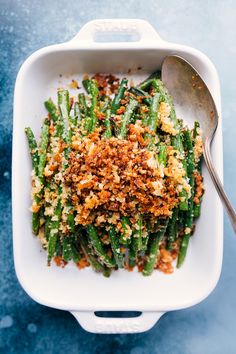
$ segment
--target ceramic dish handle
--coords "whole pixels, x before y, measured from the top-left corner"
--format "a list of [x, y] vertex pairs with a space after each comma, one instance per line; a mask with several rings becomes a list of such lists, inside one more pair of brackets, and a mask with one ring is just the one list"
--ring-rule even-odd
[[111, 41], [109, 36], [107, 42], [106, 40], [102, 42], [96, 41], [96, 35], [114, 35], [118, 36], [127, 35], [136, 35], [136, 40], [126, 40], [122, 41], [122, 47], [124, 46], [124, 42], [128, 42], [132, 47], [132, 42], [135, 43], [139, 42], [145, 44], [156, 41], [162, 41], [160, 37], [155, 30], [147, 21], [138, 19], [103, 19], [99, 20], [94, 20], [89, 22], [85, 25], [82, 28], [78, 33], [72, 40], [73, 42], [81, 41], [98, 45], [112, 46], [115, 41], [117, 49], [117, 43], [115, 39]]
[[143, 312], [139, 317], [125, 318], [98, 317], [94, 312], [81, 312], [71, 311], [72, 314], [77, 320], [84, 330], [93, 333], [104, 333], [108, 334], [123, 333], [139, 333], [144, 332], [152, 328], [164, 313], [165, 312]]

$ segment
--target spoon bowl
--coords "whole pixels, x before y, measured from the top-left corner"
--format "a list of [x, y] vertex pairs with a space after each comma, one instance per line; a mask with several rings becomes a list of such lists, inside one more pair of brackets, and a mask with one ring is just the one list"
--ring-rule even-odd
[[202, 132], [203, 144], [203, 154], [209, 173], [220, 197], [227, 211], [234, 230], [236, 234], [236, 213], [225, 192], [222, 184], [212, 163], [210, 148], [211, 143], [217, 128], [219, 118], [216, 106], [213, 98], [206, 84], [196, 70], [184, 59], [178, 56], [173, 55], [165, 58], [165, 59], [162, 65], [162, 80], [173, 98], [175, 105], [177, 116], [183, 119], [189, 126], [193, 126], [194, 121], [199, 121]]
[[208, 139], [212, 140], [214, 134], [218, 124], [218, 113], [212, 96], [208, 88], [197, 72], [195, 70], [187, 61], [177, 56], [169, 56], [164, 61], [162, 67], [162, 80], [166, 86], [175, 103], [177, 115], [185, 120], [189, 124], [193, 124], [195, 120], [199, 121], [202, 131], [203, 140]]

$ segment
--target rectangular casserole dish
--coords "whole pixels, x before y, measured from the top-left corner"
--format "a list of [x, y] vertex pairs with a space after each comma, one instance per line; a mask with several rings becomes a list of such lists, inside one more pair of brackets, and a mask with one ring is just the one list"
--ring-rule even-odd
[[[154, 71], [161, 68], [162, 61], [167, 55], [174, 54], [181, 56], [190, 62], [205, 80], [215, 100], [220, 118], [220, 90], [217, 72], [209, 59], [199, 51], [186, 46], [170, 43], [162, 40], [150, 24], [142, 20], [115, 19], [117, 20], [97, 20], [87, 23], [71, 41], [41, 49], [31, 55], [23, 64], [18, 74], [15, 86], [14, 104], [13, 151], [12, 169], [13, 229], [14, 261], [17, 276], [24, 290], [37, 302], [51, 307], [70, 311], [86, 331], [102, 333], [132, 333], [145, 331], [152, 327], [165, 311], [181, 309], [197, 304], [208, 296], [217, 284], [221, 271], [223, 247], [223, 219], [222, 206], [204, 165], [203, 172], [206, 191], [203, 199], [201, 216], [197, 223], [196, 231], [191, 240], [186, 260], [184, 266], [169, 276], [157, 271], [150, 277], [144, 277], [136, 271], [130, 272], [119, 270], [108, 279], [88, 269], [80, 271], [70, 263], [63, 269], [55, 266], [47, 267], [47, 255], [42, 249], [38, 239], [32, 236], [30, 204], [31, 163], [29, 157], [27, 142], [24, 133], [24, 127], [31, 126], [39, 138], [42, 119], [46, 114], [43, 103], [50, 96], [55, 98], [57, 87], [68, 85], [72, 78], [80, 81], [85, 73], [92, 74], [97, 72], [110, 73], [140, 80], [145, 78]], [[218, 172], [222, 178], [222, 130], [221, 118], [212, 146], [213, 161]], [[133, 318], [103, 318], [95, 316], [94, 311], [142, 311], [141, 316]], [[130, 42], [96, 42], [97, 34], [107, 35], [135, 35], [136, 41]]]

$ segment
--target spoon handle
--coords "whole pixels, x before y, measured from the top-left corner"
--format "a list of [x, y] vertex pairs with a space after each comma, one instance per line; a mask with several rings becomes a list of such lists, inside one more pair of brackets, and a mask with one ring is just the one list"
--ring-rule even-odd
[[233, 207], [224, 190], [223, 186], [215, 169], [212, 163], [212, 161], [210, 151], [210, 141], [211, 140], [207, 139], [206, 140], [203, 147], [203, 153], [206, 165], [208, 169], [210, 175], [215, 186], [219, 196], [222, 202], [225, 207], [232, 225], [235, 233], [236, 233], [236, 213]]

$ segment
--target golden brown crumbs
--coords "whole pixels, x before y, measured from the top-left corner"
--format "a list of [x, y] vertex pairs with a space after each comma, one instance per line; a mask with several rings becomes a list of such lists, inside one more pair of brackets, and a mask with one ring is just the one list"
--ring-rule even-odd
[[[100, 219], [101, 224], [104, 220], [109, 219], [110, 214], [116, 212], [131, 217], [136, 214], [138, 209], [142, 213], [148, 214], [154, 217], [171, 215], [171, 211], [178, 202], [178, 198], [176, 190], [176, 180], [169, 175], [162, 179], [154, 154], [146, 149], [147, 143], [143, 137], [147, 129], [139, 125], [131, 125], [126, 141], [113, 137], [109, 139], [103, 139], [99, 129], [82, 140], [75, 149], [77, 150], [71, 152], [68, 165], [63, 177], [66, 184], [70, 187], [72, 195], [77, 196], [72, 199], [74, 208], [77, 212], [75, 219], [77, 224], [86, 225], [96, 220], [97, 225], [99, 221], [96, 216], [104, 215], [104, 219]], [[119, 228], [119, 222], [116, 227]]]
[[75, 89], [79, 89], [80, 88], [78, 84], [77, 80], [72, 79], [68, 86], [70, 87], [68, 88]]
[[200, 200], [204, 193], [203, 178], [198, 171], [194, 171], [195, 187], [195, 192], [194, 199], [193, 199], [195, 204], [200, 204]]
[[55, 256], [54, 259], [55, 264], [60, 267], [64, 268], [66, 266], [67, 262], [63, 260], [61, 256]]
[[89, 267], [90, 263], [89, 262], [86, 258], [87, 257], [84, 257], [80, 259], [78, 263], [77, 261], [77, 266], [79, 269], [83, 269], [84, 268]]
[[119, 85], [119, 78], [118, 78], [113, 75], [106, 75], [98, 73], [91, 78], [97, 81], [99, 91], [99, 95], [102, 96], [109, 94], [116, 93], [117, 90]]

